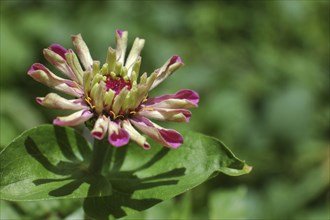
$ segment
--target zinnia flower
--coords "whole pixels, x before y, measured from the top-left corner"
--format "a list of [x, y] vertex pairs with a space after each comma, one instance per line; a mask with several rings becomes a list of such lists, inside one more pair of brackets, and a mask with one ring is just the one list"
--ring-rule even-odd
[[45, 58], [69, 79], [65, 79], [57, 76], [43, 65], [38, 63], [33, 64], [28, 73], [35, 80], [46, 85], [51, 88], [75, 97], [74, 99], [68, 100], [54, 93], [50, 93], [44, 97], [37, 97], [36, 101], [41, 105], [51, 108], [76, 111], [72, 114], [54, 119], [53, 124], [61, 126], [75, 126], [85, 122], [92, 122], [91, 135], [98, 140], [102, 139], [107, 135], [109, 143], [116, 147], [124, 146], [131, 140], [146, 149], [151, 148], [145, 136], [141, 135], [137, 130], [145, 134], [161, 145], [173, 148], [179, 147], [183, 142], [183, 136], [175, 130], [162, 128], [148, 119], [153, 119], [163, 121], [188, 122], [191, 116], [191, 112], [187, 108], [197, 107], [199, 100], [199, 95], [193, 90], [184, 89], [172, 94], [149, 98], [147, 94], [180, 67], [184, 64], [179, 56], [173, 56], [161, 67], [148, 76], [145, 72], [138, 78], [141, 61], [140, 53], [146, 40], [136, 38], [125, 62], [128, 31], [116, 30], [116, 49], [108, 48], [106, 62], [100, 67], [100, 62], [92, 59], [88, 48], [80, 34], [71, 36], [77, 55], [70, 49], [66, 49], [58, 44], [54, 44], [43, 50]]

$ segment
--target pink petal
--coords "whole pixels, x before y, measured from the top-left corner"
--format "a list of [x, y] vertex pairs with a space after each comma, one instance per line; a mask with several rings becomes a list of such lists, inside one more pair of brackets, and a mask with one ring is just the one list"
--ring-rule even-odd
[[146, 102], [143, 103], [144, 106], [162, 108], [171, 108], [169, 109], [178, 108], [187, 108], [198, 107], [199, 97], [198, 93], [192, 90], [184, 89], [185, 90], [181, 90], [174, 94], [160, 96], [158, 97], [149, 98]]
[[69, 51], [60, 45], [58, 44], [52, 44], [49, 48], [49, 49], [59, 55], [64, 59], [66, 59], [65, 57], [65, 53], [66, 53]]
[[122, 30], [116, 30], [116, 32], [121, 38], [124, 31]]
[[156, 142], [164, 146], [172, 148], [178, 148], [183, 142], [183, 138], [181, 134], [174, 130], [170, 129], [166, 129], [159, 126], [153, 123], [145, 117], [135, 115], [130, 121], [134, 126], [154, 140]]
[[72, 35], [71, 38], [80, 60], [86, 70], [91, 70], [93, 64], [93, 60], [90, 54], [90, 52], [86, 44], [81, 35], [82, 34], [77, 34], [79, 35]]
[[80, 84], [83, 84], [83, 70], [80, 63], [78, 58], [76, 54], [75, 54], [73, 50], [69, 49], [67, 53], [65, 54], [66, 60], [66, 65], [69, 67], [70, 71], [70, 75], [67, 76]]
[[68, 100], [54, 93], [50, 93], [43, 97], [37, 97], [36, 100], [38, 103], [46, 107], [50, 108], [66, 110], [76, 110], [89, 109], [89, 106], [86, 105], [84, 100], [80, 99], [78, 99]]
[[97, 120], [95, 123], [93, 130], [91, 132], [92, 136], [97, 139], [99, 140], [103, 139], [108, 129], [109, 122], [109, 118], [105, 117], [106, 116], [101, 115]]
[[[30, 68], [28, 71], [29, 76], [30, 75], [34, 72], [38, 70], [41, 70], [45, 72], [51, 72], [42, 64], [38, 63], [34, 63]], [[56, 76], [54, 75], [54, 77], [58, 77]]]
[[140, 61], [139, 60], [141, 59], [140, 54], [144, 46], [145, 42], [145, 40], [144, 39], [136, 38], [134, 41], [133, 45], [126, 60], [125, 67], [126, 67], [128, 71], [127, 73], [128, 77], [131, 77], [132, 69], [135, 63]]
[[127, 31], [123, 31], [119, 30], [120, 31], [116, 31], [116, 58], [117, 62], [122, 63], [120, 64], [124, 65], [125, 56], [127, 45], [127, 38], [128, 34]]
[[28, 71], [28, 75], [29, 75], [34, 79], [39, 82], [51, 88], [53, 88], [73, 96], [79, 97], [84, 93], [81, 89], [77, 87], [78, 85], [72, 81], [70, 80], [64, 79], [57, 76], [44, 66], [42, 64], [36, 63], [31, 66], [31, 67]]
[[168, 65], [169, 66], [176, 63], [183, 63], [181, 57], [176, 55], [172, 56]]
[[162, 67], [154, 71], [157, 73], [157, 77], [153, 83], [150, 89], [151, 90], [157, 86], [168, 77], [175, 71], [179, 68], [185, 64], [182, 61], [181, 57], [175, 55], [166, 61], [166, 62]]
[[137, 114], [148, 118], [157, 120], [162, 121], [184, 122], [189, 122], [191, 115], [192, 115], [190, 111], [185, 109], [174, 109], [154, 108], [150, 108], [152, 109], [147, 108], [143, 109], [143, 107]]
[[43, 50], [44, 57], [45, 57], [47, 61], [53, 65], [54, 67], [60, 71], [65, 75], [71, 79], [71, 80], [78, 81], [71, 68], [68, 64], [65, 54], [70, 52], [70, 50], [66, 50], [66, 49], [60, 46], [55, 44], [56, 45], [51, 45], [50, 47]]
[[117, 122], [111, 121], [110, 120], [109, 126], [109, 130], [108, 139], [109, 143], [116, 147], [120, 147], [125, 145], [128, 144], [130, 137], [128, 133], [125, 129], [121, 128], [119, 124]]
[[83, 123], [91, 118], [92, 118], [93, 114], [92, 112], [85, 110], [81, 110], [79, 111], [74, 113], [70, 115], [62, 117], [57, 117], [57, 118], [53, 120], [53, 124], [61, 126], [75, 126], [80, 124]]
[[148, 150], [151, 148], [150, 144], [147, 142], [146, 137], [142, 135], [137, 131], [136, 130], [131, 124], [129, 120], [124, 120], [122, 123], [123, 128], [129, 133], [130, 139], [131, 140], [133, 141], [143, 148], [143, 149]]
[[[53, 73], [47, 68], [42, 64], [38, 63], [34, 63], [30, 68], [28, 71], [28, 75], [30, 75], [32, 77], [36, 76], [36, 71], [40, 71], [44, 72], [48, 76], [50, 80], [58, 81], [58, 82], [67, 84], [68, 86], [75, 87], [76, 84], [73, 81], [61, 78], [62, 77], [59, 77]], [[34, 79], [38, 81], [38, 80], [34, 78]], [[52, 83], [50, 82], [49, 82], [50, 84]]]

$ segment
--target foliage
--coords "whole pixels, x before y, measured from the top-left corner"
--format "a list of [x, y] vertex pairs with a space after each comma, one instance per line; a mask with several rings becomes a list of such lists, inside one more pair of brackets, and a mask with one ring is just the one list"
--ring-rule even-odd
[[2, 151], [0, 155], [1, 164], [0, 169], [1, 182], [0, 187], [0, 198], [11, 201], [28, 201], [58, 199], [71, 199], [84, 198], [84, 210], [87, 215], [97, 219], [106, 219], [111, 215], [117, 218], [146, 209], [164, 200], [169, 199], [198, 185], [221, 172], [234, 176], [240, 175], [250, 172], [251, 168], [235, 157], [229, 149], [216, 139], [196, 133], [185, 133], [185, 143], [177, 150], [172, 150], [153, 144], [153, 148], [147, 151], [132, 143], [122, 148], [116, 148], [109, 146], [108, 140], [95, 141], [92, 149], [85, 138], [70, 128], [65, 128], [49, 125], [45, 125], [36, 127], [25, 132], [17, 138]]

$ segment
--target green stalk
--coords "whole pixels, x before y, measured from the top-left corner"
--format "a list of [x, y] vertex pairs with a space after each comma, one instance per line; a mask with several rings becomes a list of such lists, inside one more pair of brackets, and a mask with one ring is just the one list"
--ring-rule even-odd
[[90, 162], [89, 167], [88, 169], [90, 173], [95, 174], [102, 174], [103, 169], [104, 167], [105, 161], [107, 157], [110, 146], [107, 144], [103, 144], [104, 140], [107, 141], [106, 139], [100, 140], [94, 139], [94, 143], [91, 161]]

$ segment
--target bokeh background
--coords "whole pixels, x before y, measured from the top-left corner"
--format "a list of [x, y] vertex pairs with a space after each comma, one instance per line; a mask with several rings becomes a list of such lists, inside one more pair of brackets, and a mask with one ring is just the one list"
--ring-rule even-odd
[[[128, 30], [131, 44], [135, 37], [146, 38], [146, 44], [142, 54], [142, 71], [150, 72], [159, 67], [172, 55], [179, 54], [185, 63], [185, 67], [178, 71], [154, 91], [153, 95], [173, 93], [182, 88], [190, 88], [199, 92], [201, 97], [200, 107], [193, 110], [193, 116], [190, 124], [171, 124], [166, 126], [179, 129], [190, 129], [219, 138], [250, 165], [254, 167], [251, 174], [239, 177], [220, 175], [183, 195], [130, 218], [161, 219], [228, 219], [232, 218], [249, 219], [329, 219], [329, 131], [330, 108], [329, 97], [329, 1], [314, 0], [234, 1], [83, 1], [1, 0], [1, 106], [1, 132], [0, 145], [2, 149], [23, 131], [39, 124], [48, 123], [61, 112], [47, 109], [36, 104], [34, 100], [36, 96], [43, 96], [50, 90], [27, 76], [26, 72], [34, 62], [47, 63], [42, 56], [42, 49], [53, 43], [59, 43], [68, 48], [72, 47], [69, 34], [81, 33], [89, 46], [94, 59], [105, 61], [107, 46], [115, 46], [115, 29]], [[1, 219], [79, 219], [82, 215], [79, 201], [51, 201], [18, 203], [1, 201]]]

